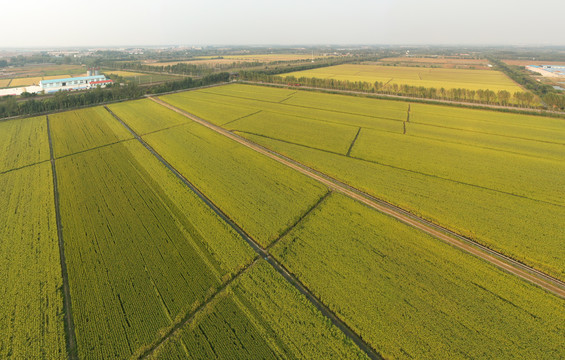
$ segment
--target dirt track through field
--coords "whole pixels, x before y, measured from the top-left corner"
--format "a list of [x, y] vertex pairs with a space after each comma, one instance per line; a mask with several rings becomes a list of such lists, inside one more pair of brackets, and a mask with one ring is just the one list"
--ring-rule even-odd
[[508, 272], [532, 283], [560, 297], [565, 299], [565, 283], [540, 271], [518, 262], [471, 240], [458, 235], [448, 230], [432, 224], [401, 209], [397, 208], [345, 184], [330, 178], [326, 175], [254, 143], [220, 127], [212, 124], [191, 114], [173, 106], [158, 98], [150, 97], [150, 99], [210, 129], [287, 166], [326, 185], [329, 189], [342, 193], [372, 208], [395, 218], [400, 221], [423, 231], [438, 239], [480, 258]]

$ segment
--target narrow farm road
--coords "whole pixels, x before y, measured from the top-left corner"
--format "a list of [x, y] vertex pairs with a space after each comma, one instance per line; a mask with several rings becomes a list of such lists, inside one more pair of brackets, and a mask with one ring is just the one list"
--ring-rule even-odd
[[447, 229], [431, 223], [408, 212], [385, 202], [350, 186], [340, 182], [324, 174], [250, 141], [218, 126], [212, 124], [196, 116], [169, 104], [159, 98], [148, 97], [152, 100], [210, 129], [283, 164], [325, 185], [330, 189], [355, 199], [376, 210], [393, 217], [400, 221], [423, 231], [436, 238], [476, 256], [508, 272], [534, 284], [560, 297], [565, 299], [565, 282], [544, 273], [488, 248], [472, 240], [461, 236]]

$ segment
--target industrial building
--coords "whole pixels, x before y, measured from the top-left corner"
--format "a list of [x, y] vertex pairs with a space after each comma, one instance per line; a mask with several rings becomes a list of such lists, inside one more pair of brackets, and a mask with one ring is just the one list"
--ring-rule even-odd
[[59, 91], [84, 90], [97, 87], [98, 86], [104, 87], [108, 84], [113, 83], [113, 81], [108, 79], [103, 75], [94, 75], [90, 76], [57, 79], [45, 80], [40, 81], [39, 84], [40, 88], [46, 93], [51, 93]]
[[542, 75], [546, 77], [565, 77], [565, 66], [561, 65], [530, 65], [525, 67], [529, 70], [535, 72]]

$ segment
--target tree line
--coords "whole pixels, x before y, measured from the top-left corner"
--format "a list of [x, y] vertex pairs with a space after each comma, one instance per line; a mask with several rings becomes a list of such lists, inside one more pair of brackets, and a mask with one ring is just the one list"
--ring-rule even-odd
[[471, 89], [457, 88], [448, 89], [442, 88], [428, 88], [420, 86], [415, 86], [403, 84], [376, 82], [375, 83], [355, 81], [303, 77], [297, 78], [293, 76], [280, 76], [257, 72], [245, 72], [241, 71], [239, 75], [241, 79], [246, 80], [282, 84], [298, 84], [306, 86], [339, 90], [359, 91], [363, 92], [414, 97], [419, 98], [445, 100], [468, 102], [508, 106], [535, 107], [539, 105], [534, 94], [530, 92], [519, 92], [511, 93], [505, 90], [498, 91], [496, 92], [488, 89], [470, 90]]
[[155, 94], [180, 90], [209, 85], [229, 81], [229, 73], [224, 72], [203, 77], [198, 79], [188, 78], [188, 77], [178, 81], [174, 81], [148, 87], [140, 87], [132, 83], [122, 86], [115, 84], [104, 89], [99, 87], [93, 90], [74, 93], [66, 91], [60, 91], [56, 93], [52, 97], [40, 98], [33, 97], [23, 101], [17, 101], [15, 97], [9, 96], [0, 98], [0, 118], [22, 115], [31, 115], [98, 104], [115, 101], [135, 99], [147, 94]]

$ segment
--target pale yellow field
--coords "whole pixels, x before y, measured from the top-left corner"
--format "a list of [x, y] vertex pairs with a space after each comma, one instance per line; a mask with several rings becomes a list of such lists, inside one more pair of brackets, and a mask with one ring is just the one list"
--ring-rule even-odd
[[459, 64], [482, 65], [486, 65], [489, 61], [485, 59], [474, 59], [452, 58], [436, 58], [414, 57], [393, 57], [389, 58], [383, 58], [379, 60], [385, 62], [413, 62], [417, 63], [440, 64]]
[[[75, 76], [68, 75], [69, 74], [64, 74], [62, 75], [45, 76], [44, 75], [43, 80], [60, 79], [65, 78], [69, 78], [73, 77]], [[76, 78], [76, 76], [83, 76], [81, 75], [75, 75]]]
[[[167, 66], [182, 63], [197, 65], [231, 64], [234, 62], [264, 62], [285, 61], [306, 60], [311, 59], [312, 55], [304, 54], [258, 54], [256, 55], [226, 55], [221, 59], [217, 59], [216, 56], [206, 56], [200, 57], [196, 60], [185, 61], [145, 63], [145, 65], [154, 66]], [[323, 56], [314, 54], [314, 58], [318, 58]]]
[[42, 77], [30, 77], [26, 78], [19, 78], [13, 79], [11, 83], [10, 82], [10, 87], [18, 87], [34, 85], [38, 85], [39, 83], [42, 79]]
[[148, 74], [139, 73], [135, 72], [124, 71], [114, 70], [105, 70], [100, 72], [106, 75], [112, 74], [126, 78], [130, 77], [139, 76], [143, 76]]
[[0, 88], [7, 87], [10, 82], [11, 79], [0, 79]]
[[227, 64], [231, 64], [235, 62], [249, 62], [254, 61], [251, 59], [247, 60], [233, 59], [200, 59], [202, 60], [183, 61], [167, 62], [151, 63], [147, 63], [144, 65], [155, 66], [166, 66], [179, 64], [204, 65]]
[[382, 83], [418, 86], [440, 89], [461, 88], [473, 90], [488, 89], [493, 91], [506, 90], [512, 93], [519, 91], [523, 91], [521, 87], [501, 72], [492, 70], [447, 69], [443, 68], [427, 68], [392, 66], [364, 65], [354, 65], [346, 64], [284, 74], [280, 76], [293, 76], [297, 78], [304, 77], [356, 81], [373, 83], [377, 81]]
[[[302, 60], [311, 59], [313, 55], [309, 54], [259, 54], [255, 55], [233, 55], [223, 56], [224, 59], [233, 59], [246, 60], [267, 61], [269, 62], [274, 61], [285, 61]], [[316, 58], [321, 56], [315, 54], [314, 57]]]

